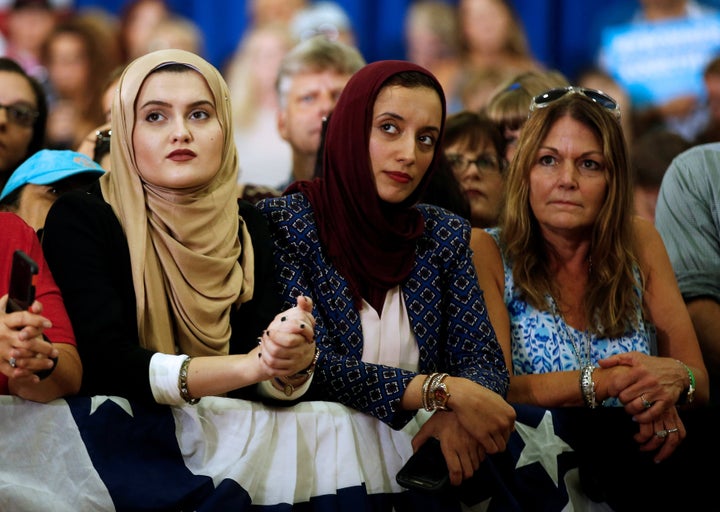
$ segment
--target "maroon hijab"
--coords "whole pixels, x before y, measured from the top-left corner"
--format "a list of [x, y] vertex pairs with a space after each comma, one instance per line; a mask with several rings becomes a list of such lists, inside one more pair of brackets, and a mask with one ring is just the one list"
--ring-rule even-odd
[[[429, 71], [413, 63], [402, 61], [379, 61], [367, 65], [355, 73], [346, 85], [328, 122], [324, 143], [321, 178], [297, 183], [290, 187], [287, 192], [301, 191], [312, 204], [321, 242], [333, 264], [348, 281], [357, 307], [363, 297], [381, 314], [386, 292], [404, 281], [414, 267], [416, 243], [424, 230], [424, 220], [416, 205], [437, 165], [446, 110], [444, 93], [438, 81]], [[372, 173], [369, 151], [369, 139], [375, 101], [384, 84], [394, 75], [409, 71], [419, 72], [431, 79], [443, 105], [441, 132], [430, 167], [413, 193], [403, 203], [391, 204], [379, 198]]]

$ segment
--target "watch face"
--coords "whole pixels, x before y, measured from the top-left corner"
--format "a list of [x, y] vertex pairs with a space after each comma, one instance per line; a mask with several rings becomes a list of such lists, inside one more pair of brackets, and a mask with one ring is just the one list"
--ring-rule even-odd
[[433, 391], [433, 397], [435, 404], [436, 408], [441, 409], [446, 409], [446, 404], [450, 396], [448, 392], [447, 387], [444, 383], [440, 383]]

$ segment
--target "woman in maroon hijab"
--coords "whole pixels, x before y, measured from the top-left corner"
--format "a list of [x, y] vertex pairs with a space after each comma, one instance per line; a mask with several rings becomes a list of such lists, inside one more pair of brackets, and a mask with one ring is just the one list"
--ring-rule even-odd
[[264, 200], [257, 204], [270, 223], [275, 251], [275, 262], [285, 302], [293, 305], [298, 294], [313, 297], [319, 355], [310, 397], [336, 401], [375, 417], [398, 429], [408, 424], [418, 410], [435, 411], [412, 441], [415, 449], [431, 437], [439, 438], [453, 485], [471, 476], [486, 455], [503, 451], [514, 424], [515, 410], [503, 400], [509, 382], [506, 362], [492, 329], [468, 246], [470, 226], [466, 220], [440, 208], [417, 203], [437, 165], [446, 112], [443, 91], [435, 77], [422, 67], [403, 61], [379, 61], [362, 68], [348, 82], [328, 122], [322, 158], [322, 178], [295, 184], [284, 197]]

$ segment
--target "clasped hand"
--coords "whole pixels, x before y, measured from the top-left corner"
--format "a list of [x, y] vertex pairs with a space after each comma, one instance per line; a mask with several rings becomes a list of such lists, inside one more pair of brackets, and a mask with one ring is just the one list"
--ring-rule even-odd
[[28, 379], [34, 382], [40, 382], [35, 372], [52, 368], [53, 364], [52, 358], [58, 357], [58, 350], [54, 348], [52, 344], [44, 339], [42, 335], [44, 329], [50, 328], [53, 324], [49, 320], [41, 315], [43, 309], [40, 302], [35, 301], [29, 310], [9, 313], [6, 312], [7, 302], [7, 294], [0, 298], [0, 371], [10, 379]]
[[269, 378], [291, 376], [307, 368], [312, 364], [316, 350], [314, 330], [315, 326], [315, 319], [312, 313], [313, 304], [310, 298], [303, 296], [298, 296], [296, 306], [277, 315], [259, 339], [260, 348], [258, 353], [261, 366]]
[[436, 411], [423, 425], [412, 441], [413, 449], [417, 450], [430, 436], [440, 440], [441, 448], [448, 467], [451, 485], [459, 485], [465, 479], [470, 478], [487, 455], [501, 452], [506, 449], [508, 440], [513, 430], [516, 417], [515, 409], [496, 393], [468, 379], [456, 377], [447, 377], [446, 382], [451, 393], [451, 397], [448, 403], [452, 411]]
[[660, 462], [669, 456], [686, 436], [686, 430], [675, 406], [682, 389], [677, 377], [678, 373], [678, 363], [671, 358], [651, 356], [637, 352], [630, 352], [612, 356], [599, 362], [601, 368], [610, 369], [607, 387], [608, 395], [618, 397], [623, 404], [625, 409], [639, 425], [639, 431], [634, 437], [644, 451], [659, 450], [654, 460]]

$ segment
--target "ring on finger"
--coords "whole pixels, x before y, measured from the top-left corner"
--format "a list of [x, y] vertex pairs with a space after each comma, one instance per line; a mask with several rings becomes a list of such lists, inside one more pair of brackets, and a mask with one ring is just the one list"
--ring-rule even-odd
[[[661, 429], [663, 430], [656, 431], [655, 434], [658, 438], [664, 439], [670, 432], [670, 431], [666, 429]], [[677, 430], [676, 428], [673, 432]]]
[[16, 358], [12, 357], [10, 357], [8, 361], [9, 365], [13, 368], [16, 368]]
[[666, 430], [667, 432], [667, 434], [673, 433], [677, 433], [679, 430], [676, 426], [675, 428], [671, 428]]
[[644, 393], [643, 392], [640, 396], [642, 403], [643, 407], [646, 409], [652, 407], [653, 403], [647, 400], [645, 397]]

